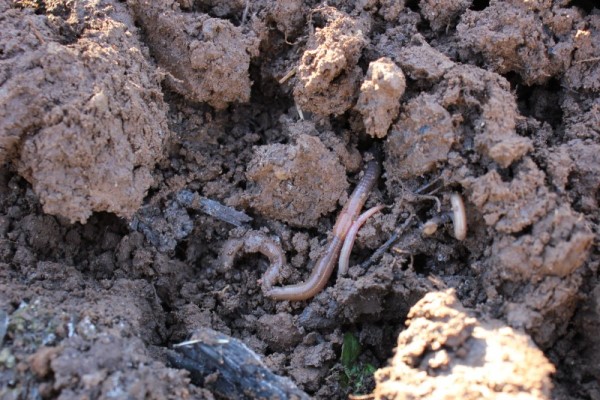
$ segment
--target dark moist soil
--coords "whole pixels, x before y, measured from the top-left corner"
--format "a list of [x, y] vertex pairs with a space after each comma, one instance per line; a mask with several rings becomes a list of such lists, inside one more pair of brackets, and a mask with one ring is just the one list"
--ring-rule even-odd
[[[600, 399], [600, 252], [598, 247], [600, 188], [600, 13], [594, 2], [559, 0], [509, 1], [431, 0], [306, 1], [131, 0], [124, 1], [0, 0], [0, 399], [171, 399], [220, 397], [209, 376], [202, 385], [168, 361], [165, 353], [201, 327], [240, 339], [271, 369], [314, 398], [347, 398], [348, 394], [373, 393], [369, 398], [463, 398]], [[263, 296], [259, 280], [269, 261], [260, 254], [239, 254], [232, 269], [219, 265], [219, 252], [228, 239], [243, 237], [248, 229], [261, 230], [285, 250], [287, 257], [280, 284], [303, 282], [326, 245], [336, 218], [368, 159], [381, 160], [383, 173], [365, 206], [387, 205], [359, 231], [347, 276], [336, 278], [316, 298], [298, 302], [275, 301]], [[426, 236], [422, 224], [450, 212], [450, 194], [459, 192], [465, 200], [468, 228], [466, 240], [456, 240], [451, 221]], [[395, 244], [366, 267], [365, 261], [394, 234]], [[354, 357], [341, 357], [352, 341], [361, 345]]]

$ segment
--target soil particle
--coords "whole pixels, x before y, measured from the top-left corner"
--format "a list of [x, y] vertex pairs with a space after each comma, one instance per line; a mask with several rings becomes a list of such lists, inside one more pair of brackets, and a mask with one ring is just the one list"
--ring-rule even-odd
[[292, 354], [290, 364], [292, 367], [289, 372], [299, 387], [310, 392], [316, 392], [319, 388], [318, 382], [324, 379], [330, 373], [330, 369], [337, 357], [333, 349], [331, 342], [326, 341], [319, 335], [314, 333], [306, 336], [302, 344], [297, 347]]
[[51, 370], [50, 362], [54, 359], [62, 350], [62, 348], [56, 347], [44, 347], [39, 348], [33, 355], [29, 357], [28, 362], [30, 363], [32, 372], [39, 378], [45, 378]]
[[582, 89], [588, 90], [598, 93], [600, 89], [600, 15], [589, 15], [585, 20], [585, 24], [579, 26], [574, 35], [574, 44], [576, 49], [573, 56], [573, 61], [570, 68], [566, 72], [564, 76], [565, 83], [570, 87], [576, 90]]
[[62, 242], [62, 239], [65, 233], [65, 228], [60, 226], [57, 222], [55, 217], [47, 215], [33, 215], [31, 214], [24, 217], [21, 221], [23, 228], [23, 237], [22, 237], [33, 250], [42, 254], [49, 252], [51, 249], [56, 248], [58, 244]]
[[[388, 24], [384, 32], [371, 43], [374, 48], [372, 50], [378, 54], [374, 59], [385, 56], [397, 61], [396, 57], [402, 49], [406, 47], [415, 36], [421, 36], [417, 27], [422, 21], [420, 14], [411, 10], [409, 7], [404, 7], [392, 24]], [[399, 64], [403, 70], [405, 67]]]
[[[451, 61], [444, 62], [444, 56], [439, 54], [440, 68], [420, 75], [426, 80], [439, 76], [440, 71], [445, 70], [442, 80], [428, 92], [423, 92], [406, 103], [402, 108], [399, 120], [392, 128], [385, 145], [386, 159], [385, 165], [387, 186], [391, 193], [400, 194], [399, 188], [406, 179], [415, 178], [434, 171], [448, 164], [458, 167], [468, 159], [472, 159], [472, 151], [476, 150], [483, 157], [483, 161], [495, 162], [505, 169], [532, 149], [532, 140], [516, 134], [517, 108], [515, 99], [506, 80], [498, 75], [475, 67], [458, 65], [452, 66]], [[414, 66], [419, 64], [417, 58], [414, 65], [406, 69], [414, 71]], [[414, 58], [405, 58], [404, 63], [413, 62]], [[459, 180], [461, 174], [457, 174], [453, 179]], [[434, 54], [437, 50], [430, 49]]]
[[504, 275], [505, 279], [532, 280], [539, 280], [546, 276], [566, 277], [578, 269], [586, 259], [594, 237], [578, 214], [571, 211], [567, 204], [555, 209], [533, 226], [532, 233], [523, 235], [516, 239], [510, 236], [505, 236], [495, 242], [492, 250], [505, 270]]
[[[463, 152], [473, 146], [481, 154], [489, 158], [505, 169], [532, 149], [531, 140], [516, 133], [516, 123], [518, 116], [516, 101], [511, 91], [508, 81], [499, 75], [479, 68], [459, 65], [448, 72], [440, 84], [441, 104], [447, 109], [454, 110], [453, 118], [463, 137]], [[474, 131], [475, 137], [471, 138]]]
[[93, 211], [109, 211], [123, 217], [130, 217], [140, 205], [148, 187], [152, 184], [151, 170], [162, 155], [162, 148], [170, 132], [166, 123], [166, 106], [162, 99], [156, 72], [152, 69], [134, 32], [133, 23], [123, 12], [123, 5], [117, 2], [101, 1], [106, 13], [83, 8], [75, 18], [88, 18], [76, 42], [65, 45], [53, 22], [46, 17], [26, 10], [10, 9], [0, 17], [0, 40], [3, 56], [1, 78], [3, 89], [0, 93], [0, 162], [12, 161], [22, 175], [30, 182], [46, 213], [63, 216], [72, 221], [85, 222]]
[[275, 24], [278, 30], [283, 33], [286, 39], [289, 39], [295, 36], [302, 27], [306, 17], [307, 12], [307, 8], [303, 0], [282, 0], [284, 1], [271, 2], [267, 2], [266, 16], [268, 20], [272, 20]]
[[429, 21], [431, 28], [435, 31], [439, 31], [448, 30], [451, 26], [458, 18], [462, 14], [471, 6], [473, 0], [447, 0], [443, 1], [425, 0], [419, 1], [419, 7], [423, 18]]
[[350, 279], [342, 278], [338, 280], [334, 296], [338, 304], [340, 317], [349, 322], [355, 322], [366, 317], [375, 318], [379, 318], [383, 312], [386, 298], [386, 293], [389, 293], [394, 280], [393, 269], [389, 267], [384, 269], [382, 268], [377, 269], [374, 273], [363, 276], [357, 279]]
[[[498, 172], [492, 171], [478, 178], [461, 181], [469, 194], [469, 200], [477, 207], [485, 222], [503, 235], [496, 234], [489, 252], [487, 278], [504, 298], [505, 304], [501, 311], [511, 326], [525, 329], [541, 347], [548, 348], [568, 329], [565, 317], [573, 314], [578, 289], [581, 284], [581, 275], [586, 270], [580, 270], [589, 255], [593, 237], [587, 222], [567, 204], [558, 205], [562, 199], [546, 185], [546, 176], [529, 157], [512, 167], [513, 180], [504, 182]], [[490, 290], [490, 303], [494, 302], [494, 296]], [[491, 200], [497, 196], [498, 201]]]
[[500, 174], [495, 169], [477, 178], [465, 180], [461, 183], [467, 188], [469, 194], [468, 199], [478, 208], [487, 224], [504, 233], [516, 233], [531, 225], [550, 211], [556, 204], [556, 196], [550, 192], [545, 183], [546, 176], [531, 159], [527, 158], [514, 169], [514, 178], [508, 182], [504, 182]]
[[285, 313], [279, 313], [274, 315], [265, 314], [259, 318], [257, 326], [258, 328], [258, 336], [267, 343], [272, 350], [278, 352], [294, 347], [300, 343], [303, 338], [303, 334], [302, 330], [295, 326], [292, 315]]
[[383, 18], [387, 21], [396, 22], [400, 14], [405, 8], [404, 0], [363, 0], [361, 5], [365, 11], [375, 13]]
[[541, 348], [546, 349], [552, 348], [560, 338], [569, 332], [570, 327], [564, 320], [570, 320], [574, 313], [580, 293], [579, 291], [582, 283], [581, 274], [575, 273], [564, 278], [556, 277], [547, 277], [540, 281], [533, 284], [524, 283], [517, 285], [506, 283], [500, 292], [505, 298], [502, 311], [503, 317], [511, 327], [525, 330]]
[[562, 191], [569, 190], [573, 205], [576, 209], [585, 212], [592, 213], [600, 207], [599, 200], [597, 195], [600, 185], [597, 178], [600, 174], [600, 164], [596, 161], [600, 152], [600, 144], [594, 142], [590, 140], [585, 140], [575, 139], [555, 148], [553, 148], [548, 156], [549, 169], [549, 174], [552, 178], [552, 183]]
[[336, 209], [339, 199], [343, 199], [349, 186], [346, 177], [345, 170], [336, 156], [326, 148], [318, 137], [301, 134], [295, 138], [295, 144], [275, 144], [255, 147], [255, 156], [248, 165], [246, 174], [250, 182], [247, 192], [252, 207], [263, 216], [286, 222], [294, 226], [313, 227], [321, 216]]
[[412, 308], [408, 316], [407, 329], [398, 336], [398, 345], [390, 366], [377, 371], [375, 377], [377, 385], [373, 394], [375, 399], [406, 398], [432, 399], [437, 398], [488, 399], [549, 399], [552, 386], [550, 376], [555, 371], [554, 367], [535, 346], [527, 336], [506, 326], [497, 320], [476, 319], [473, 312], [463, 308], [452, 289], [441, 292], [433, 292], [428, 294]]
[[434, 170], [447, 159], [449, 151], [456, 139], [454, 131], [454, 125], [451, 115], [445, 108], [438, 104], [433, 96], [424, 94], [413, 99], [404, 106], [399, 120], [392, 128], [385, 145], [386, 153], [385, 170], [387, 171], [388, 185], [409, 178], [419, 176]]
[[444, 75], [448, 71], [456, 65], [448, 57], [432, 47], [425, 41], [423, 37], [417, 34], [411, 38], [410, 44], [401, 48], [395, 58], [398, 63], [407, 76], [416, 81], [423, 81], [426, 83], [431, 83], [438, 82]]
[[[61, 354], [50, 362], [53, 375], [53, 382], [50, 393], [60, 393], [60, 399], [79, 399], [82, 392], [88, 392], [91, 397], [109, 398], [189, 399], [202, 394], [203, 390], [191, 387], [185, 371], [165, 368], [162, 364], [151, 359], [141, 340], [136, 338], [130, 339], [110, 335], [100, 337], [90, 345], [76, 338], [69, 340]], [[200, 398], [213, 398], [208, 392]], [[125, 368], [129, 369], [127, 373], [120, 372]]]
[[211, 18], [206, 14], [181, 12], [176, 3], [170, 0], [163, 0], [152, 2], [136, 0], [129, 0], [128, 4], [134, 12], [137, 19], [143, 27], [149, 47], [160, 66], [170, 73], [165, 79], [170, 87], [192, 101], [206, 102], [217, 109], [222, 109], [232, 102], [247, 102], [250, 97], [251, 83], [248, 71], [251, 57], [257, 56], [259, 42], [255, 33], [235, 26], [229, 21], [218, 18]]
[[[186, 237], [192, 232], [194, 224], [189, 214], [186, 209], [186, 204], [176, 199], [170, 199], [164, 205], [150, 204], [140, 208], [130, 224], [133, 229], [143, 232], [147, 240], [150, 241], [160, 252], [172, 251], [181, 240]], [[186, 192], [192, 195], [191, 192]]]
[[361, 68], [357, 64], [362, 50], [366, 43], [364, 34], [369, 30], [366, 20], [359, 20], [331, 7], [324, 7], [320, 9], [320, 16], [327, 21], [324, 28], [316, 28], [315, 33], [310, 36], [308, 44], [299, 64], [297, 74], [297, 82], [294, 88], [294, 98], [301, 109], [323, 116], [342, 114], [352, 106], [358, 95], [358, 91], [362, 74]]
[[427, 280], [411, 271], [401, 271], [400, 261], [387, 259], [377, 268], [370, 269], [365, 273], [361, 266], [350, 267], [348, 278], [338, 278], [334, 287], [328, 288], [306, 307], [298, 318], [298, 324], [307, 330], [318, 330], [333, 329], [341, 324], [350, 324], [376, 320], [390, 320], [406, 313], [411, 304], [432, 288]]
[[382, 58], [370, 63], [368, 71], [360, 89], [360, 94], [357, 104], [355, 108], [362, 114], [366, 132], [370, 135], [377, 138], [382, 138], [386, 136], [390, 125], [397, 117], [400, 105], [399, 101], [405, 90], [406, 85], [404, 75], [401, 70], [393, 61], [388, 58]]
[[471, 58], [475, 55], [480, 55], [491, 69], [502, 74], [517, 72], [525, 85], [542, 84], [552, 77], [563, 72], [569, 67], [575, 45], [569, 32], [574, 20], [581, 16], [574, 8], [566, 10], [557, 7], [553, 8], [550, 1], [544, 1], [524, 3], [519, 1], [502, 1], [492, 0], [489, 6], [481, 11], [467, 10], [461, 18], [457, 31], [464, 59]]

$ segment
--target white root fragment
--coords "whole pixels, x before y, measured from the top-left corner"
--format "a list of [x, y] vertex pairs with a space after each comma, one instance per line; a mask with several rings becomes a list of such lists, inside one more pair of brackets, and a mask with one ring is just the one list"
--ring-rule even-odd
[[304, 115], [301, 108], [300, 107], [296, 102], [295, 105], [295, 106], [299, 116], [300, 120], [305, 120]]
[[293, 76], [296, 74], [297, 69], [295, 67], [292, 69], [281, 78], [278, 82], [279, 84], [283, 84]]

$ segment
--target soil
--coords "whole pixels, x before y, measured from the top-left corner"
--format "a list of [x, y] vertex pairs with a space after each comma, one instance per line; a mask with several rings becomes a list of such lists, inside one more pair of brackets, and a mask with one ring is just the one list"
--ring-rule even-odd
[[[418, 0], [311, 1], [118, 0], [0, 0], [0, 399], [79, 399], [83, 398], [152, 399], [213, 398], [221, 396], [167, 359], [168, 350], [203, 327], [237, 339], [263, 359], [261, 363], [314, 398], [346, 398], [351, 394], [370, 394], [368, 398], [467, 398], [600, 399], [600, 248], [600, 9], [590, 0], [550, 0], [520, 1]], [[232, 269], [218, 264], [221, 250], [228, 240], [257, 229], [284, 250], [288, 261], [278, 282], [304, 282], [327, 245], [337, 217], [362, 174], [365, 163], [373, 159], [381, 161], [383, 173], [365, 206], [388, 206], [368, 220], [357, 235], [347, 276], [333, 276], [324, 291], [307, 301], [275, 301], [263, 295], [260, 282], [269, 258], [259, 254], [239, 254]], [[468, 232], [465, 240], [454, 238], [450, 197], [455, 192], [465, 199]], [[349, 365], [346, 357], [350, 337], [357, 341], [360, 350]], [[424, 223], [437, 220], [438, 230], [424, 232]], [[375, 253], [392, 236], [393, 246]]]

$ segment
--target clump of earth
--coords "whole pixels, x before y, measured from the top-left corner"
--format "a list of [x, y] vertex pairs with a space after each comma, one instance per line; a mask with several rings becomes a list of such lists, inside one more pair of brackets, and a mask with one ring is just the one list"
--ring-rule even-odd
[[[153, 398], [223, 398], [217, 375], [201, 380], [168, 357], [169, 351], [202, 327], [239, 340], [269, 370], [304, 395], [316, 398], [347, 398], [351, 393], [380, 398], [439, 398], [441, 393], [462, 398], [588, 399], [600, 397], [600, 345], [595, 334], [600, 328], [599, 235], [600, 167], [600, 9], [592, 2], [429, 0], [413, 1], [313, 1], [99, 0], [95, 2], [0, 0], [0, 399]], [[358, 230], [346, 276], [333, 275], [323, 291], [306, 301], [275, 301], [262, 294], [260, 281], [270, 259], [257, 253], [240, 254], [232, 268], [219, 266], [220, 249], [249, 230], [258, 230], [286, 253], [286, 266], [279, 281], [291, 284], [305, 281], [330, 240], [335, 221], [371, 159], [381, 164], [382, 174], [366, 201], [366, 207], [386, 205]], [[452, 200], [458, 194], [465, 201], [466, 239], [454, 236]]]

